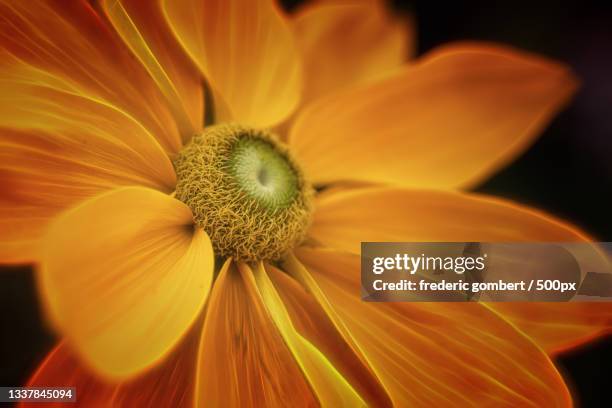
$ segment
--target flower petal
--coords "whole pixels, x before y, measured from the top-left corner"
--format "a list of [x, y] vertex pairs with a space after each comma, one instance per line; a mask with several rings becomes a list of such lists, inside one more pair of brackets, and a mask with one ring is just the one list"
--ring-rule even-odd
[[565, 66], [528, 54], [497, 46], [466, 44], [455, 44], [432, 52], [413, 65], [382, 81], [336, 93], [313, 103], [297, 118], [290, 134], [289, 143], [311, 179], [318, 184], [347, 180], [394, 183], [419, 187], [454, 188], [473, 185], [523, 152], [556, 112], [563, 106], [576, 87], [576, 81]]
[[417, 190], [389, 187], [375, 187], [336, 192], [324, 195], [317, 201], [315, 216], [309, 234], [327, 246], [359, 254], [361, 241], [417, 241], [422, 242], [451, 241], [481, 241], [485, 242], [542, 241], [554, 242], [587, 240], [587, 236], [575, 228], [541, 212], [514, 204], [506, 200], [474, 194], [429, 190]]
[[500, 302], [487, 305], [510, 321], [533, 339], [550, 354], [557, 354], [571, 349], [599, 337], [612, 333], [612, 304], [608, 302], [560, 303], [538, 303]]
[[66, 213], [51, 225], [44, 241], [44, 254], [39, 273], [41, 290], [50, 316], [54, 324], [73, 346], [86, 363], [102, 375], [113, 378], [123, 378], [139, 372], [164, 357], [186, 332], [203, 307], [211, 284], [214, 265], [214, 258], [209, 238], [201, 229], [193, 227], [192, 214], [188, 207], [179, 201], [157, 191], [138, 187], [125, 187], [93, 198]]
[[[314, 292], [312, 285], [296, 280], [304, 276], [294, 269], [300, 269], [299, 261], [283, 263], [284, 272], [270, 265], [266, 265], [265, 270], [274, 286], [287, 313], [296, 331], [325, 355], [330, 362], [369, 406], [384, 407], [392, 406], [389, 397], [369, 365], [343, 325], [335, 317], [327, 304], [319, 303], [321, 299]], [[297, 275], [295, 280], [289, 275]]]
[[415, 45], [414, 23], [393, 18], [385, 7], [384, 2], [375, 2], [319, 4], [314, 3], [301, 9], [293, 19], [292, 23], [296, 38], [304, 63], [304, 82], [303, 103], [340, 88], [381, 76], [400, 66], [413, 54]]
[[[167, 360], [144, 375], [130, 381], [118, 383], [105, 382], [82, 364], [66, 342], [62, 342], [51, 351], [28, 382], [27, 387], [75, 387], [77, 395], [77, 406], [90, 407], [123, 407], [127, 408], [148, 406], [165, 407], [190, 406], [193, 397], [197, 348], [201, 324], [197, 324]], [[64, 402], [42, 404], [38, 403], [21, 403], [18, 407], [27, 408], [32, 407], [59, 408], [66, 407]]]
[[261, 302], [252, 278], [245, 275], [228, 259], [222, 268], [213, 286], [209, 300], [200, 345], [197, 369], [195, 406], [257, 407], [262, 406], [293, 406], [297, 401], [302, 406], [317, 406], [317, 401], [307, 382]]
[[291, 318], [281, 298], [264, 269], [263, 265], [260, 263], [254, 272], [245, 264], [238, 265], [242, 273], [249, 277], [254, 275], [256, 285], [262, 300], [271, 318], [294, 357], [302, 369], [312, 388], [321, 406], [329, 407], [342, 406], [364, 406], [365, 402], [356, 391], [321, 352], [295, 329]]
[[288, 25], [272, 0], [163, 0], [162, 5], [166, 18], [184, 48], [197, 64], [214, 89], [218, 91], [238, 122], [257, 127], [267, 127], [277, 123], [289, 115], [298, 103], [301, 85], [301, 69], [296, 48]]
[[[397, 188], [371, 188], [326, 194], [318, 201], [314, 221], [310, 231], [311, 236], [326, 246], [359, 254], [361, 241], [395, 241], [399, 242], [416, 241], [428, 242], [441, 241], [479, 241], [500, 242], [523, 241], [574, 242], [587, 241], [589, 237], [574, 227], [541, 212], [523, 207], [504, 200], [470, 194], [435, 191], [420, 191]], [[561, 350], [587, 340], [612, 328], [612, 303], [564, 303], [560, 304], [500, 302], [488, 305], [508, 319], [549, 351]], [[590, 258], [606, 263], [605, 259], [596, 256]]]
[[121, 37], [144, 66], [166, 98], [179, 126], [184, 141], [191, 137], [194, 133], [202, 129], [204, 122], [204, 105], [203, 80], [197, 68], [183, 51], [171, 31], [162, 14], [159, 2], [143, 2], [139, 0], [102, 0], [102, 6], [106, 14]]
[[12, 1], [0, 1], [0, 42], [2, 53], [0, 61], [4, 61], [7, 54], [30, 66], [34, 70], [40, 70], [71, 84], [75, 93], [86, 93], [106, 101], [134, 117], [154, 135], [168, 152], [175, 153], [180, 149], [181, 143], [179, 131], [166, 100], [150, 76], [108, 24], [97, 12], [89, 1], [83, 0], [66, 1], [60, 0], [34, 0], [26, 2]]
[[320, 286], [327, 298], [365, 353], [396, 406], [454, 406], [458, 405], [481, 406], [504, 404], [510, 406], [571, 406], [571, 398], [558, 372], [545, 354], [514, 327], [478, 303], [455, 304], [451, 303], [378, 303], [362, 302], [360, 298], [360, 261], [359, 256], [332, 251], [303, 249], [297, 255]]
[[35, 246], [49, 219], [64, 209], [98, 193], [122, 185], [142, 185], [168, 192], [174, 190], [175, 178], [174, 169], [167, 155], [153, 136], [132, 117], [116, 107], [94, 97], [74, 90], [69, 82], [14, 60], [4, 60], [0, 64], [0, 183], [3, 187], [0, 196], [0, 262], [14, 262], [35, 261], [38, 257]]

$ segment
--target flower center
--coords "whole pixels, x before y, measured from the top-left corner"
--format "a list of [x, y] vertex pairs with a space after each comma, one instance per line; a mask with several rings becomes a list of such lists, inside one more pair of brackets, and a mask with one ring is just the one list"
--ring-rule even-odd
[[210, 237], [216, 254], [242, 261], [276, 260], [303, 240], [310, 221], [313, 190], [283, 144], [271, 133], [235, 125], [217, 125], [206, 128], [202, 133], [195, 136], [182, 150], [174, 162], [177, 175], [176, 197], [191, 208], [196, 224], [204, 229]]

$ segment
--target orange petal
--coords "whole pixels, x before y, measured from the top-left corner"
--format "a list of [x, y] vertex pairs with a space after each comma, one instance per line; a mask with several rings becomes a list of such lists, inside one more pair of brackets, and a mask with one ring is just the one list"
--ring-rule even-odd
[[277, 123], [289, 115], [298, 103], [301, 85], [301, 69], [296, 48], [288, 25], [272, 0], [191, 0], [179, 1], [163, 0], [162, 5], [166, 18], [184, 48], [200, 68], [214, 89], [220, 93], [234, 116], [234, 120], [252, 126], [267, 127]]
[[[196, 356], [201, 324], [197, 324], [166, 361], [145, 374], [133, 380], [119, 383], [106, 382], [97, 376], [82, 364], [66, 342], [61, 343], [51, 351], [28, 382], [27, 386], [36, 387], [76, 387], [76, 407], [123, 407], [127, 408], [148, 406], [165, 407], [189, 406], [193, 398]], [[27, 408], [65, 408], [67, 403], [22, 403], [18, 407]]]
[[323, 250], [300, 250], [298, 255], [368, 358], [379, 378], [389, 392], [395, 406], [496, 406], [502, 403], [509, 406], [571, 406], [571, 399], [562, 379], [547, 356], [524, 335], [479, 303], [369, 303], [360, 300], [360, 258], [355, 255]]
[[361, 241], [433, 242], [440, 241], [481, 241], [485, 242], [540, 241], [554, 242], [587, 240], [587, 236], [576, 228], [539, 211], [520, 206], [505, 200], [473, 194], [439, 191], [416, 190], [388, 187], [375, 187], [325, 194], [317, 201], [314, 220], [309, 234], [325, 245], [359, 254]]
[[536, 56], [497, 46], [470, 44], [455, 44], [432, 52], [413, 65], [384, 80], [334, 94], [313, 103], [297, 118], [290, 134], [290, 145], [304, 166], [308, 176], [318, 184], [347, 180], [393, 183], [420, 187], [453, 188], [472, 185], [507, 163], [525, 150], [557, 111], [565, 104], [576, 87], [576, 81], [565, 66]]
[[180, 149], [181, 141], [176, 121], [166, 100], [151, 77], [109, 25], [94, 9], [90, 2], [85, 0], [64, 1], [60, 0], [34, 0], [25, 2], [0, 2], [0, 42], [2, 53], [0, 61], [5, 62], [6, 55], [10, 55], [37, 70], [41, 70], [70, 84], [75, 93], [86, 93], [102, 99], [133, 116], [155, 136], [166, 150], [173, 153]]
[[67, 212], [51, 225], [44, 241], [44, 254], [39, 273], [41, 290], [49, 314], [57, 328], [75, 348], [85, 362], [102, 375], [112, 378], [123, 378], [137, 373], [164, 357], [187, 331], [204, 305], [211, 283], [214, 265], [214, 258], [209, 238], [201, 229], [193, 227], [192, 214], [188, 207], [179, 201], [157, 191], [138, 187], [125, 187], [93, 198]]
[[317, 401], [304, 377], [262, 303], [252, 278], [237, 269], [230, 259], [223, 266], [213, 287], [207, 307], [205, 322], [200, 344], [196, 382], [196, 406], [226, 406], [230, 407], [291, 406], [298, 402], [302, 406], [317, 406]]
[[[314, 221], [309, 234], [325, 245], [359, 254], [361, 241], [420, 241], [424, 242], [441, 241], [480, 241], [499, 242], [522, 241], [574, 242], [585, 241], [590, 238], [577, 228], [536, 210], [526, 208], [504, 200], [470, 194], [434, 191], [419, 191], [391, 188], [372, 188], [326, 194], [318, 202]], [[549, 351], [557, 351], [587, 340], [612, 328], [612, 303], [506, 303], [500, 302], [489, 305], [515, 324]]]
[[290, 316], [278, 292], [268, 276], [261, 262], [254, 271], [244, 264], [239, 265], [241, 272], [249, 277], [254, 275], [255, 283], [262, 301], [285, 342], [299, 365], [312, 388], [321, 406], [327, 407], [344, 406], [364, 406], [365, 402], [355, 389], [348, 382], [332, 364], [328, 358], [307, 339], [302, 336], [296, 329]]
[[[266, 265], [265, 270], [279, 295], [293, 326], [297, 332], [324, 354], [329, 361], [355, 390], [368, 405], [379, 407], [391, 406], [391, 401], [365, 359], [350, 337], [350, 333], [345, 332], [345, 328], [340, 326], [329, 314], [330, 310], [318, 303], [316, 296], [309, 292], [312, 287], [308, 286], [303, 287], [287, 273], [279, 270], [270, 265]], [[288, 266], [295, 268], [295, 264]]]
[[121, 37], [144, 66], [166, 98], [177, 122], [184, 140], [186, 140], [203, 127], [204, 107], [203, 80], [197, 68], [183, 51], [172, 33], [163, 16], [158, 2], [143, 2], [139, 0], [102, 0], [102, 6], [109, 19]]
[[[34, 263], [38, 258], [38, 242], [40, 237], [44, 234], [45, 226], [54, 213], [45, 211], [39, 208], [12, 204], [0, 199], [0, 264], [11, 264]], [[25, 213], [28, 217], [23, 217]]]
[[132, 117], [114, 106], [87, 94], [78, 93], [69, 82], [12, 59], [0, 62], [0, 182], [3, 186], [0, 195], [0, 262], [18, 262], [37, 260], [36, 244], [49, 219], [66, 208], [97, 193], [122, 185], [142, 185], [168, 192], [174, 190], [175, 178], [173, 166], [167, 155], [153, 136]]
[[377, 2], [314, 4], [308, 5], [298, 12], [292, 22], [296, 38], [304, 63], [304, 84], [303, 102], [312, 100], [324, 94], [346, 86], [376, 78], [397, 68], [413, 54], [415, 46], [414, 26], [412, 21], [402, 21], [391, 16], [383, 2]]
[[612, 306], [611, 302], [557, 303], [536, 303], [500, 302], [487, 305], [510, 321], [532, 338], [550, 354], [560, 353], [581, 345], [598, 337], [612, 333]]

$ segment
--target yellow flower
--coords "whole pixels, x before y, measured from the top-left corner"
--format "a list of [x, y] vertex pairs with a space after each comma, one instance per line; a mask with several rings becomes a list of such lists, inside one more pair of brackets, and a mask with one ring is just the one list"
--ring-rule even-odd
[[83, 406], [124, 405], [284, 406], [288, 405], [373, 406], [510, 405], [571, 405], [570, 394], [546, 353], [576, 344], [611, 327], [611, 305], [575, 304], [492, 304], [365, 303], [359, 299], [359, 241], [441, 241], [588, 240], [584, 233], [545, 214], [503, 200], [458, 192], [475, 184], [525, 150], [554, 113], [565, 104], [577, 85], [570, 71], [561, 64], [499, 45], [472, 43], [450, 44], [404, 65], [412, 46], [410, 24], [392, 19], [378, 2], [313, 5], [287, 17], [269, 0], [209, 0], [0, 1], [0, 183], [0, 261], [37, 263], [41, 293], [51, 322], [65, 340], [47, 357], [30, 384], [76, 386]]

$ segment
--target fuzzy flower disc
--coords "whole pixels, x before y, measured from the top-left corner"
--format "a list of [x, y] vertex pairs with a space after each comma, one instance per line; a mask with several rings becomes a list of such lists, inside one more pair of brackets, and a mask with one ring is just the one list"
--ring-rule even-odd
[[195, 136], [183, 149], [174, 162], [177, 175], [176, 197], [191, 208], [196, 223], [209, 234], [216, 254], [223, 257], [231, 257], [240, 261], [276, 260], [303, 240], [310, 221], [313, 189], [304, 179], [302, 172], [283, 144], [271, 133], [235, 125], [217, 125], [205, 129], [202, 133]]

